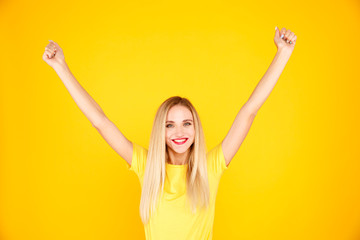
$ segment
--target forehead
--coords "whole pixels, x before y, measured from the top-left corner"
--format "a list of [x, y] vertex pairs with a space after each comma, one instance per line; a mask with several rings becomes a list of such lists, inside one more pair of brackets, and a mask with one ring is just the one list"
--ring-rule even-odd
[[179, 105], [175, 105], [177, 106], [174, 106], [170, 109], [169, 109], [167, 117], [166, 121], [167, 120], [180, 120], [182, 121], [184, 119], [193, 119], [192, 115], [190, 111], [187, 107]]

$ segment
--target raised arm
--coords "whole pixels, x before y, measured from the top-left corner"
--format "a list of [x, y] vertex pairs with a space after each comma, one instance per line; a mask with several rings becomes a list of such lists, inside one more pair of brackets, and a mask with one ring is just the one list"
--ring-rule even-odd
[[43, 55], [43, 60], [53, 68], [56, 72], [64, 84], [66, 88], [77, 105], [92, 124], [99, 132], [109, 145], [123, 158], [131, 165], [132, 155], [132, 144], [106, 116], [102, 109], [80, 84], [74, 77], [65, 61], [63, 51], [57, 43], [52, 41], [45, 47], [45, 51]]
[[277, 50], [276, 54], [268, 69], [257, 85], [255, 89], [247, 101], [240, 110], [237, 115], [228, 133], [222, 142], [222, 146], [226, 165], [228, 165], [239, 149], [246, 136], [247, 135], [255, 117], [258, 111], [270, 94], [282, 72], [292, 53], [297, 38], [295, 34], [289, 30], [282, 28], [281, 32], [276, 28], [274, 40]]

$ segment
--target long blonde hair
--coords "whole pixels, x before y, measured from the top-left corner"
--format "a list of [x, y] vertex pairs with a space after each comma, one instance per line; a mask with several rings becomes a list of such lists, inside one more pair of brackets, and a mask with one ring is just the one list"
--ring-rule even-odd
[[186, 176], [187, 200], [190, 204], [192, 213], [196, 213], [196, 207], [208, 208], [210, 195], [207, 171], [206, 152], [206, 148], [205, 139], [201, 123], [197, 112], [191, 103], [187, 98], [183, 98], [179, 96], [175, 96], [169, 98], [162, 103], [158, 109], [155, 118], [151, 134], [145, 170], [140, 205], [140, 214], [143, 224], [147, 224], [152, 214], [154, 213], [160, 199], [163, 195], [165, 179], [165, 164], [168, 157], [165, 135], [166, 118], [170, 108], [176, 105], [186, 106], [192, 114], [194, 122], [195, 136], [194, 142], [191, 146]]

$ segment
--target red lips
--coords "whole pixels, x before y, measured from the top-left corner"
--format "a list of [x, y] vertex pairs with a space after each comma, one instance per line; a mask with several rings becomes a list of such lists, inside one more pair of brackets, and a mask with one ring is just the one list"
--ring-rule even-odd
[[[177, 139], [174, 139], [172, 140], [175, 144], [180, 145], [184, 144], [188, 139], [189, 138], [181, 138]], [[182, 140], [183, 139], [187, 139], [183, 142], [176, 142], [173, 140]]]

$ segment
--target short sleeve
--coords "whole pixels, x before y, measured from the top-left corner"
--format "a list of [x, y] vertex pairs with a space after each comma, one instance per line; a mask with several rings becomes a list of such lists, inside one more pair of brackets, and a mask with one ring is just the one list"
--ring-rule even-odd
[[138, 177], [140, 178], [143, 176], [145, 169], [147, 157], [147, 149], [133, 142], [133, 152], [131, 166], [128, 163], [127, 166], [130, 171], [131, 171], [135, 172]]
[[208, 171], [216, 175], [220, 175], [228, 168], [226, 165], [225, 159], [222, 148], [222, 142], [220, 142], [220, 143], [210, 150], [207, 154], [207, 163]]

